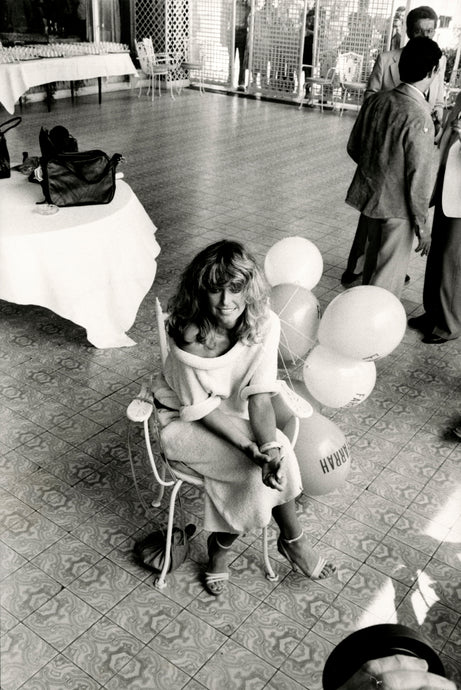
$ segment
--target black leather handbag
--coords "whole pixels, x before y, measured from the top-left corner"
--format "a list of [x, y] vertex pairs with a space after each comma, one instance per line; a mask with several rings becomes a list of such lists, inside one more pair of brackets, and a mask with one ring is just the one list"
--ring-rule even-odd
[[105, 204], [110, 203], [114, 197], [116, 186], [116, 168], [123, 155], [116, 153], [110, 158], [102, 150], [91, 150], [78, 153], [61, 153], [47, 160], [42, 160], [42, 171], [43, 177], [42, 186], [46, 202], [60, 207]]
[[5, 136], [4, 136], [6, 132], [20, 124], [22, 117], [15, 117], [0, 125], [0, 178], [2, 179], [11, 177], [10, 158], [9, 153]]

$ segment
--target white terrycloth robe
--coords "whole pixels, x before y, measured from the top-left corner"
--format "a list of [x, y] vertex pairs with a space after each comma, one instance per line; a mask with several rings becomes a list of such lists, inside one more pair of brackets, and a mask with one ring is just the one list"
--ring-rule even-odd
[[277, 353], [280, 331], [279, 318], [271, 311], [264, 337], [261, 343], [246, 345], [238, 341], [226, 354], [213, 358], [205, 358], [183, 351], [170, 340], [170, 351], [164, 369], [164, 379], [179, 399], [179, 417], [171, 421], [162, 431], [162, 440], [168, 458], [185, 464], [203, 477], [205, 488], [205, 505], [204, 526], [205, 530], [239, 533], [266, 526], [270, 521], [273, 507], [287, 502], [300, 494], [302, 487], [298, 464], [288, 438], [277, 429], [277, 440], [281, 442], [286, 483], [282, 492], [264, 486], [260, 468], [234, 445], [214, 434], [198, 421], [218, 407], [229, 417], [229, 425], [234, 425], [253, 438], [248, 418], [248, 396], [258, 393], [278, 394]]

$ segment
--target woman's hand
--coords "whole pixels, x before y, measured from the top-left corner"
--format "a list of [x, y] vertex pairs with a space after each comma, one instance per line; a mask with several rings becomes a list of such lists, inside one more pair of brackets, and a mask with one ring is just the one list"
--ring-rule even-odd
[[249, 440], [247, 441], [242, 449], [249, 458], [256, 464], [261, 467], [266, 463], [268, 459], [267, 455], [260, 452], [259, 447], [256, 442]]
[[282, 470], [283, 457], [278, 449], [272, 449], [265, 454], [265, 461], [262, 467], [262, 478], [263, 484], [270, 488], [280, 491], [285, 487], [285, 475], [283, 469]]
[[243, 450], [248, 457], [261, 467], [262, 473], [262, 480], [265, 485], [269, 487], [280, 491], [284, 488], [285, 482], [285, 476], [282, 467], [283, 458], [280, 454], [280, 449], [272, 449], [265, 453], [261, 453], [258, 446], [254, 441], [248, 440], [248, 442]]
[[440, 676], [427, 672], [427, 662], [422, 659], [403, 655], [396, 655], [366, 662], [339, 690], [371, 690], [376, 687], [382, 690], [456, 690], [454, 683]]

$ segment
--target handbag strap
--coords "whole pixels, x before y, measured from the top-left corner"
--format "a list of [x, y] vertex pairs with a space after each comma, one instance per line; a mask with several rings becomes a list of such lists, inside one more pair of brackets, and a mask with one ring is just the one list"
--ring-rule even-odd
[[5, 122], [0, 125], [0, 135], [4, 135], [6, 132], [20, 124], [22, 120], [22, 117], [18, 116], [17, 116]]

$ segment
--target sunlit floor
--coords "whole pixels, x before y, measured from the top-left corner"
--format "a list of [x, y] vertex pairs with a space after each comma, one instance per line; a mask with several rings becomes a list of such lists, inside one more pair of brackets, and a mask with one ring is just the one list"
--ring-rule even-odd
[[[299, 504], [301, 520], [314, 545], [338, 565], [335, 577], [316, 584], [290, 571], [275, 549], [275, 532], [271, 531], [270, 553], [281, 579], [275, 584], [264, 579], [259, 534], [247, 535], [236, 543], [228, 593], [217, 600], [204, 593], [199, 578], [205, 564], [205, 535], [201, 530], [201, 499], [195, 490], [184, 491], [182, 504], [188, 520], [198, 524], [190, 559], [170, 576], [167, 589], [155, 590], [152, 576], [133, 563], [133, 542], [165, 518], [162, 510], [146, 514], [134, 490], [126, 448], [126, 406], [159, 362], [154, 320], [154, 296], [166, 301], [180, 269], [203, 246], [221, 237], [240, 238], [261, 262], [270, 245], [286, 235], [310, 238], [322, 252], [325, 271], [315, 291], [323, 309], [343, 289], [339, 282], [358, 217], [343, 201], [354, 167], [344, 148], [355, 117], [279, 104], [186, 90], [174, 102], [167, 96], [152, 102], [135, 91], [106, 94], [100, 107], [94, 95], [56, 102], [50, 114], [42, 103], [24, 105], [22, 125], [7, 135], [12, 162], [20, 162], [22, 150], [37, 155], [39, 126], [67, 125], [83, 149], [100, 148], [127, 156], [122, 171], [154, 221], [161, 248], [157, 276], [129, 334], [138, 346], [100, 351], [89, 345], [82, 329], [41, 308], [0, 302], [0, 451], [1, 686], [3, 690], [124, 689], [320, 689], [323, 664], [334, 645], [355, 629], [379, 622], [398, 622], [418, 629], [441, 656], [448, 675], [461, 686], [461, 444], [450, 430], [461, 418], [461, 342], [424, 346], [418, 333], [408, 330], [395, 352], [378, 362], [377, 386], [365, 402], [347, 410], [322, 409], [346, 433], [352, 453], [352, 470], [345, 487], [315, 499], [303, 496]], [[414, 253], [409, 270], [411, 281], [402, 298], [407, 313], [420, 314], [424, 259]], [[148, 497], [150, 485], [140, 443], [135, 443], [135, 456], [143, 494]]]

